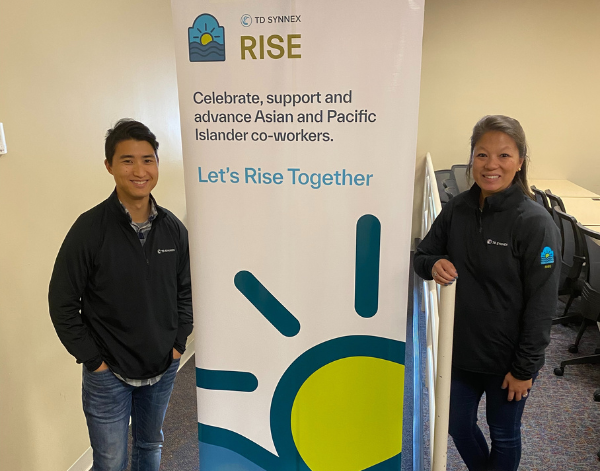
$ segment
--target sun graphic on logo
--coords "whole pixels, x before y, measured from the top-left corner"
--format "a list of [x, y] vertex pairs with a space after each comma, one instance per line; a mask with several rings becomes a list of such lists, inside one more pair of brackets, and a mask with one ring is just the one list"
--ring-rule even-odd
[[205, 45], [214, 40], [211, 34], [209, 33], [205, 33], [200, 37], [200, 41], [202, 45]]
[[195, 23], [193, 28], [190, 28], [190, 39], [198, 41], [203, 45], [205, 45], [213, 41], [215, 41], [222, 44], [223, 34], [223, 28], [219, 26], [215, 18], [210, 15], [204, 14]]
[[[276, 387], [271, 401], [270, 422], [271, 435], [277, 455], [234, 431], [199, 423], [200, 460], [205, 469], [235, 469], [251, 471], [275, 471], [298, 470], [327, 471], [396, 470], [401, 468], [405, 343], [394, 339], [367, 335], [349, 335], [331, 339], [314, 346], [298, 356], [284, 372]], [[365, 215], [358, 220], [356, 228], [355, 311], [360, 317], [368, 319], [376, 315], [378, 307], [381, 224], [375, 216]], [[234, 276], [235, 287], [280, 334], [286, 337], [294, 337], [301, 332], [300, 322], [251, 272], [243, 270]], [[252, 393], [258, 388], [259, 380], [250, 372], [220, 371], [197, 368], [197, 386], [206, 389]]]

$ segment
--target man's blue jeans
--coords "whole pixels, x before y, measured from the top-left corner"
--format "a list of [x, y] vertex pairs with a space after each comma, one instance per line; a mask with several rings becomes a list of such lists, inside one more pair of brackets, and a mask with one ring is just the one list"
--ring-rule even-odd
[[86, 417], [93, 454], [93, 471], [124, 471], [128, 465], [127, 446], [129, 420], [131, 416], [133, 444], [131, 471], [159, 471], [163, 439], [162, 426], [180, 360], [176, 359], [158, 382], [151, 386], [134, 387], [127, 384], [117, 378], [109, 369], [99, 372], [89, 372], [84, 366], [82, 392], [83, 408]]
[[[469, 372], [452, 367], [450, 406], [449, 433], [452, 437], [458, 451], [470, 471], [517, 471], [521, 455], [521, 419], [527, 398], [516, 401], [507, 401], [508, 389], [500, 389], [505, 376]], [[477, 413], [480, 400], [485, 391], [486, 397], [486, 418], [489, 426], [492, 448], [490, 452], [484, 436], [477, 423]]]

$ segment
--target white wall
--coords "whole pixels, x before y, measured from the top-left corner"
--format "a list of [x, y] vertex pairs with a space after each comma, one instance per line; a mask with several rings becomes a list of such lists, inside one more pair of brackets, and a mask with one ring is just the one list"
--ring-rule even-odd
[[94, 2], [75, 0], [0, 0], [0, 120], [4, 125], [9, 153], [0, 157], [0, 469], [9, 471], [66, 471], [89, 446], [81, 404], [81, 368], [63, 347], [55, 333], [48, 314], [47, 301], [48, 283], [56, 254], [67, 231], [78, 215], [106, 198], [114, 188], [114, 182], [103, 166], [104, 133], [121, 117], [132, 117], [143, 121], [155, 132], [160, 143], [160, 181], [154, 193], [159, 203], [171, 209], [182, 219], [185, 209], [174, 53], [169, 0], [105, 0]]
[[[600, 77], [600, 27], [600, 2], [596, 0], [451, 0], [426, 0], [424, 32], [415, 200], [416, 208], [420, 209], [424, 155], [431, 152], [436, 169], [448, 168], [455, 163], [466, 163], [469, 156], [469, 138], [476, 120], [487, 114], [505, 114], [518, 119], [526, 132], [530, 146], [531, 163], [530, 178], [567, 179], [600, 194], [600, 151], [597, 144], [600, 126], [600, 95], [598, 81]], [[420, 215], [416, 210], [413, 228], [416, 237]]]

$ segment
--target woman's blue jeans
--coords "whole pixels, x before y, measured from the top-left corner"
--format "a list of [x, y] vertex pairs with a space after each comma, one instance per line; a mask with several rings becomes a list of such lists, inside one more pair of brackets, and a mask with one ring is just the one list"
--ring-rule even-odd
[[[505, 376], [469, 372], [456, 368], [452, 368], [450, 404], [449, 433], [452, 437], [457, 449], [469, 471], [517, 471], [521, 455], [521, 419], [526, 401], [525, 397], [519, 401], [507, 401], [508, 389], [500, 389]], [[477, 423], [477, 413], [480, 400], [485, 391], [486, 397], [486, 417], [489, 427], [492, 444], [490, 452], [484, 436]]]
[[93, 450], [93, 471], [122, 471], [126, 469], [128, 462], [127, 443], [130, 417], [131, 417], [133, 442], [131, 471], [159, 471], [163, 439], [162, 426], [179, 364], [179, 359], [174, 361], [160, 380], [155, 385], [137, 387], [131, 386], [118, 379], [109, 369], [99, 372], [89, 372], [84, 366], [82, 394], [83, 407], [87, 422], [91, 445]]

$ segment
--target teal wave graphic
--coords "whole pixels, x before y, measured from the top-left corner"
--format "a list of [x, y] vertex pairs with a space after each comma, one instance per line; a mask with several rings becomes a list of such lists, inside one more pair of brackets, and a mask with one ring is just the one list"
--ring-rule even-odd
[[225, 46], [214, 42], [212, 42], [206, 45], [202, 45], [194, 42], [189, 44], [190, 61], [193, 62], [221, 61], [225, 61]]

